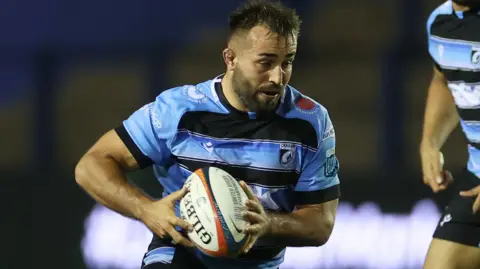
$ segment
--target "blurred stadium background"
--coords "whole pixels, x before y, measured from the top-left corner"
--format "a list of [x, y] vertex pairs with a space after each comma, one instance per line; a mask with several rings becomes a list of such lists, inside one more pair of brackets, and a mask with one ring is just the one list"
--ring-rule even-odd
[[[142, 226], [99, 207], [76, 186], [73, 175], [74, 165], [91, 144], [104, 132], [116, 126], [132, 112], [167, 88], [181, 84], [191, 84], [212, 78], [225, 70], [220, 54], [225, 42], [228, 12], [242, 1], [213, 1], [116, 1], [2, 0], [0, 4], [0, 134], [0, 200], [3, 216], [0, 226], [0, 268], [137, 269], [151, 235]], [[327, 245], [321, 248], [289, 249], [283, 268], [346, 268], [420, 268], [432, 233], [449, 193], [434, 195], [422, 184], [418, 152], [424, 102], [432, 68], [426, 47], [425, 23], [429, 14], [443, 0], [342, 0], [292, 0], [286, 2], [297, 10], [304, 20], [292, 84], [327, 107], [335, 125], [343, 195], [333, 236]], [[461, 170], [467, 158], [462, 133], [457, 129], [444, 149], [447, 167], [453, 171]], [[159, 190], [148, 169], [129, 175], [131, 180], [154, 195]]]

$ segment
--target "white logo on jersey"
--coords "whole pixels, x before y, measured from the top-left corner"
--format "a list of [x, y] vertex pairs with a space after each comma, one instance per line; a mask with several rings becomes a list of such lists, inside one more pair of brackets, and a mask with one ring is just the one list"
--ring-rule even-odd
[[210, 142], [206, 142], [208, 143], [202, 143], [202, 146], [210, 153], [212, 153], [214, 149], [214, 147], [212, 143]]
[[157, 114], [153, 109], [154, 105], [154, 103], [150, 103], [145, 105], [140, 109], [140, 111], [144, 111], [145, 115], [145, 116], [150, 117], [152, 123], [154, 127], [159, 128], [157, 129], [162, 128], [163, 125]]
[[451, 82], [447, 84], [451, 91], [456, 103], [458, 107], [463, 108], [475, 108], [480, 106], [480, 84], [468, 84], [464, 82]]
[[442, 228], [444, 224], [449, 222], [453, 219], [452, 218], [451, 214], [447, 214], [447, 216], [446, 214], [440, 223], [440, 225]]
[[189, 86], [184, 89], [183, 92], [184, 95], [188, 96], [188, 100], [195, 103], [204, 103], [208, 100], [207, 99], [206, 95], [201, 92], [194, 86]]
[[472, 56], [471, 60], [473, 64], [480, 64], [480, 47], [473, 47], [472, 50]]
[[324, 132], [323, 137], [322, 139], [325, 140], [329, 138], [331, 138], [335, 137], [335, 132], [333, 127], [334, 126], [330, 124], [327, 130]]
[[442, 59], [444, 54], [444, 45], [439, 45], [438, 48], [439, 58]]

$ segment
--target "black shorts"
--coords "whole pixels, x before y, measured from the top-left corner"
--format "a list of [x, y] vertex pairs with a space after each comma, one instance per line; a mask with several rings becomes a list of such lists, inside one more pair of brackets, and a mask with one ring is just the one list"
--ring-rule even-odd
[[452, 187], [454, 191], [454, 196], [453, 198], [446, 207], [434, 233], [433, 237], [453, 242], [476, 247], [480, 247], [480, 214], [472, 214], [472, 208], [475, 197], [471, 198], [466, 198], [459, 195], [459, 192], [463, 190], [468, 190], [475, 187], [480, 184], [480, 179], [466, 169], [454, 176], [454, 183]]
[[[208, 269], [193, 252], [192, 249], [179, 245], [173, 245], [171, 238], [162, 239], [155, 235], [154, 234], [152, 241], [149, 246], [148, 251], [144, 256], [142, 262], [142, 269]], [[240, 262], [246, 262], [267, 261], [272, 260], [276, 257], [283, 251], [284, 247], [261, 247], [259, 248], [255, 247], [250, 250], [248, 254], [243, 254], [238, 257]], [[243, 267], [244, 263], [241, 268], [247, 268]]]
[[198, 259], [197, 257], [186, 248], [181, 246], [176, 246], [170, 243], [160, 242], [154, 244], [150, 244], [148, 252], [144, 256], [142, 262], [142, 269], [207, 269]]

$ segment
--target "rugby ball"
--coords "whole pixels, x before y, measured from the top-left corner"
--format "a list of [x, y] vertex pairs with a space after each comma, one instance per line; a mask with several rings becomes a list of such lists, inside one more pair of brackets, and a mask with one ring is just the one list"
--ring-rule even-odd
[[197, 170], [188, 177], [185, 183], [185, 187], [190, 191], [180, 200], [180, 213], [182, 218], [193, 226], [193, 231], [188, 233], [188, 237], [197, 247], [201, 251], [209, 256], [218, 257], [234, 257], [238, 255], [247, 242], [248, 236], [242, 232], [245, 224], [242, 213], [247, 196], [235, 178], [225, 171], [221, 169], [213, 167], [208, 167]]

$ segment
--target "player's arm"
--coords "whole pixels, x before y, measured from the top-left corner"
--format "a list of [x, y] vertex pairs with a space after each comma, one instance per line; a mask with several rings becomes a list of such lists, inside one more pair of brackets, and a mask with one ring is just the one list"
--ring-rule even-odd
[[335, 153], [335, 134], [328, 115], [324, 119], [325, 125], [324, 132], [320, 132], [318, 151], [306, 157], [306, 164], [295, 187], [295, 210], [290, 213], [265, 212], [261, 204], [244, 182], [240, 183], [249, 197], [247, 204], [246, 219], [252, 224], [246, 228], [246, 232], [254, 235], [247, 246], [246, 252], [252, 247], [257, 236], [268, 237], [269, 241], [273, 241], [280, 245], [291, 246], [321, 246], [327, 242], [333, 229], [340, 192], [339, 181], [337, 174], [339, 165]]
[[424, 119], [422, 140], [421, 143], [422, 147], [429, 147], [440, 150], [450, 134], [455, 128], [459, 122], [459, 116], [451, 93], [447, 86], [444, 76], [436, 67], [434, 67], [433, 76], [428, 91]]
[[450, 134], [455, 128], [459, 122], [459, 117], [452, 94], [448, 88], [443, 74], [434, 66], [434, 73], [428, 91], [424, 118], [423, 131], [420, 147], [420, 152], [423, 175], [423, 180], [425, 184], [430, 186], [434, 192], [445, 190], [451, 181], [451, 174], [447, 171], [443, 171], [442, 162], [443, 157], [440, 150]]
[[[290, 246], [321, 246], [327, 242], [333, 229], [338, 202], [338, 198], [323, 203], [306, 205], [298, 205], [293, 213], [284, 213], [266, 212], [258, 199], [252, 192], [244, 181], [239, 182], [249, 198], [245, 205], [247, 209], [245, 213], [245, 218], [250, 224], [246, 226], [245, 232], [251, 236], [242, 252], [247, 253], [253, 246], [259, 237], [264, 237], [269, 239], [269, 241], [279, 245]], [[336, 193], [339, 191], [335, 190], [331, 193]], [[338, 186], [333, 187], [338, 189]]]
[[85, 155], [81, 159], [77, 165], [75, 171], [76, 182], [93, 198], [100, 203], [113, 210], [125, 216], [137, 219], [140, 219], [145, 205], [153, 201], [144, 195], [139, 189], [128, 183], [126, 176], [126, 172], [135, 170], [139, 168], [138, 163], [115, 131], [111, 130], [101, 137]]
[[320, 246], [325, 244], [328, 240], [332, 232], [335, 220], [338, 202], [338, 198], [331, 201], [319, 204], [297, 206], [295, 211], [289, 214], [273, 213], [267, 213], [270, 219], [270, 227], [266, 234], [267, 237], [275, 238], [277, 242], [288, 246]]
[[163, 165], [170, 160], [171, 153], [168, 146], [168, 140], [175, 132], [178, 121], [177, 107], [173, 108], [170, 104], [176, 104], [169, 90], [159, 96], [155, 101], [138, 110], [114, 130], [110, 131], [97, 141], [93, 147], [82, 157], [75, 169], [75, 178], [79, 185], [98, 202], [125, 216], [141, 220], [150, 230], [161, 238], [168, 235], [176, 242], [188, 246], [194, 245], [175, 230], [176, 227], [191, 230], [192, 226], [175, 215], [174, 208], [175, 202], [186, 194], [186, 189], [179, 190], [157, 201], [152, 200], [144, 195], [142, 191], [128, 182], [126, 178], [126, 172], [145, 167], [154, 163], [159, 165]]

